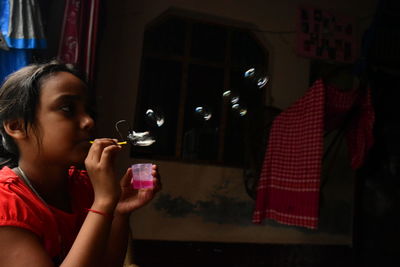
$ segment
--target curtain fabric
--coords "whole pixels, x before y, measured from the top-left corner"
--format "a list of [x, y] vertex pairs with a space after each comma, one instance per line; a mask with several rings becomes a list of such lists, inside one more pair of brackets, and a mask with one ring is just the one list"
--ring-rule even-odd
[[62, 28], [58, 57], [62, 62], [73, 64], [86, 73], [89, 81], [93, 81], [93, 76], [95, 60], [96, 44], [100, 4], [100, 0], [67, 0], [65, 7], [64, 20]]

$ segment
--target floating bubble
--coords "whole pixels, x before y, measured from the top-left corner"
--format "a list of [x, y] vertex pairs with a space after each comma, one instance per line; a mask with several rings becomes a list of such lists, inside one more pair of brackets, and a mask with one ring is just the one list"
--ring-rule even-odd
[[223, 92], [223, 98], [227, 99], [231, 97], [232, 93], [230, 90], [226, 90], [228, 91]]
[[212, 116], [212, 113], [207, 107], [199, 106], [197, 108], [196, 106], [194, 113], [195, 111], [195, 116], [200, 119], [206, 121], [210, 120]]
[[257, 84], [258, 88], [261, 88], [265, 86], [268, 82], [269, 79], [266, 75], [265, 77], [259, 78]]
[[155, 139], [150, 134], [148, 131], [144, 132], [139, 132], [131, 131], [127, 136], [133, 145], [138, 146], [148, 146], [152, 145], [155, 141]]
[[246, 72], [245, 70], [244, 77], [246, 78], [253, 77], [255, 74], [255, 68], [252, 68], [248, 69]]
[[244, 76], [251, 87], [254, 87], [260, 89], [262, 88], [268, 83], [269, 79], [266, 74], [265, 71], [260, 68], [256, 68], [252, 67], [244, 72]]
[[237, 92], [233, 92], [230, 90], [228, 90], [223, 93], [223, 95], [224, 101], [232, 105], [239, 103], [240, 99], [240, 97], [238, 93]]
[[239, 103], [240, 99], [240, 97], [235, 95], [234, 97], [233, 95], [230, 101], [232, 105]]
[[[148, 146], [152, 145], [155, 141], [154, 137], [150, 135], [150, 131], [140, 132], [136, 132], [132, 130], [129, 130], [129, 126], [127, 123], [125, 128], [126, 128], [124, 132], [128, 134], [126, 135], [121, 132], [120, 124], [122, 123], [126, 123], [126, 120], [120, 120], [115, 124], [115, 128], [122, 140], [126, 140], [130, 142], [132, 145], [137, 146]], [[123, 137], [126, 136], [126, 139]]]
[[247, 110], [246, 106], [242, 104], [237, 103], [232, 105], [232, 109], [238, 116], [243, 117], [247, 114]]
[[165, 121], [164, 116], [162, 113], [162, 112], [152, 109], [148, 109], [145, 113], [145, 118], [147, 123], [152, 126], [160, 127], [163, 125]]
[[156, 140], [139, 140], [141, 141], [136, 141], [135, 144], [137, 146], [148, 146], [152, 145], [155, 141]]

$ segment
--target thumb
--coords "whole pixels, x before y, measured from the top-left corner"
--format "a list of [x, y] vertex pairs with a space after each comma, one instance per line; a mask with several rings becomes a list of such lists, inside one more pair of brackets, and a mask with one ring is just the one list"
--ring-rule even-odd
[[130, 187], [132, 175], [131, 168], [129, 167], [121, 179], [120, 183], [121, 187]]

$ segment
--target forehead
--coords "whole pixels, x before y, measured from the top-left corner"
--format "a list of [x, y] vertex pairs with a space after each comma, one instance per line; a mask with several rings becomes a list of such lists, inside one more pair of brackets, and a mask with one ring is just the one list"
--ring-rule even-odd
[[68, 95], [84, 97], [86, 94], [87, 88], [84, 82], [74, 75], [70, 73], [66, 72], [57, 72], [46, 78], [44, 80], [41, 85], [41, 91], [40, 89], [41, 98], [57, 98], [63, 95]]

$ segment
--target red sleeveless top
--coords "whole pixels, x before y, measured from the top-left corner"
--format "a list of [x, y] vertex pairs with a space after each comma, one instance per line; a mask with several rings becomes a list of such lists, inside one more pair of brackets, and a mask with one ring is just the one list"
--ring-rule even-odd
[[92, 205], [94, 195], [91, 184], [86, 172], [72, 167], [69, 171], [68, 187], [71, 199], [71, 204], [72, 212], [68, 213], [54, 207], [48, 206], [40, 200], [14, 171], [7, 167], [3, 167], [0, 171], [0, 226], [11, 226], [23, 228], [32, 232], [38, 236], [42, 242], [45, 249], [55, 263], [60, 263], [65, 257], [72, 245], [87, 214], [86, 209]]

